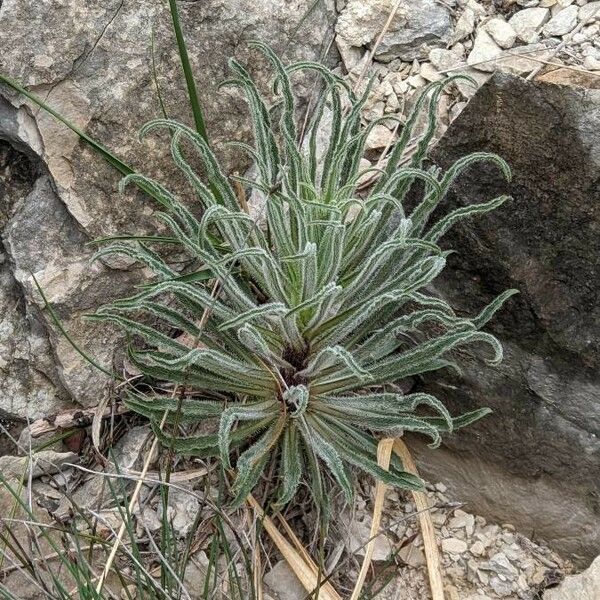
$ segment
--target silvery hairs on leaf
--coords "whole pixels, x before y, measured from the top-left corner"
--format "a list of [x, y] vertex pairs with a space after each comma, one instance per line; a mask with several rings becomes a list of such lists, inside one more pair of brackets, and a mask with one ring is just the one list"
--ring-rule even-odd
[[[435, 128], [436, 103], [443, 88], [452, 78], [425, 87], [370, 191], [359, 194], [360, 162], [370, 128], [361, 125], [361, 109], [370, 90], [357, 97], [342, 79], [318, 63], [300, 62], [285, 66], [267, 45], [254, 43], [273, 66], [273, 105], [260, 93], [245, 67], [231, 59], [232, 78], [224, 83], [244, 91], [253, 123], [255, 146], [241, 145], [255, 161], [253, 180], [237, 178], [248, 196], [255, 189], [264, 197], [265, 226], [257, 227], [240, 206], [236, 191], [202, 136], [184, 124], [160, 118], [145, 125], [141, 137], [165, 128], [171, 134], [170, 151], [194, 193], [202, 211], [189, 207], [162, 185], [138, 174], [126, 177], [122, 184], [143, 183], [160, 205], [159, 217], [170, 231], [168, 238], [124, 241], [104, 247], [98, 255], [125, 254], [148, 268], [154, 275], [140, 293], [100, 308], [91, 318], [116, 323], [130, 334], [129, 360], [145, 377], [125, 394], [130, 408], [154, 420], [156, 434], [178, 452], [203, 457], [215, 456], [235, 470], [233, 505], [242, 504], [272, 458], [277, 463], [278, 507], [292, 500], [304, 480], [319, 504], [325, 501], [323, 477], [326, 468], [349, 499], [352, 493], [352, 466], [403, 489], [420, 489], [423, 482], [406, 471], [396, 456], [387, 472], [376, 464], [377, 433], [421, 432], [437, 447], [442, 436], [487, 414], [486, 408], [453, 418], [439, 399], [427, 394], [404, 395], [386, 392], [386, 386], [403, 378], [456, 366], [450, 355], [453, 349], [474, 343], [491, 349], [490, 365], [502, 360], [502, 347], [493, 336], [480, 330], [516, 290], [505, 291], [474, 317], [457, 316], [444, 300], [431, 294], [430, 285], [444, 268], [448, 252], [438, 245], [443, 235], [460, 220], [498, 208], [509, 198], [504, 196], [454, 210], [431, 222], [452, 184], [469, 166], [482, 161], [495, 164], [509, 180], [511, 172], [503, 159], [483, 152], [461, 158], [444, 173], [423, 167]], [[299, 71], [308, 71], [322, 81], [322, 90], [310, 114], [301, 141], [292, 78]], [[167, 420], [188, 427], [205, 419], [216, 420], [215, 434], [164, 433], [155, 424], [167, 410]], [[160, 253], [165, 240], [179, 246], [195, 270], [182, 271]], [[140, 391], [164, 383], [184, 385], [185, 397], [180, 401]], [[324, 114], [332, 116], [324, 149], [316, 143]], [[408, 193], [421, 196], [409, 215], [403, 210]], [[210, 292], [216, 280], [222, 289], [216, 300]], [[198, 326], [205, 309], [211, 311], [203, 329]], [[203, 173], [196, 173], [191, 164], [203, 164]], [[426, 126], [416, 127], [423, 113]]]

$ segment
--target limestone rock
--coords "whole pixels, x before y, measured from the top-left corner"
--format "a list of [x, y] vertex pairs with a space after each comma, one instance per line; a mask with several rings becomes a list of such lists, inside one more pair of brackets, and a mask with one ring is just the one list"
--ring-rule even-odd
[[504, 18], [496, 17], [489, 20], [485, 25], [486, 30], [498, 45], [503, 48], [506, 49], [512, 48], [516, 40], [516, 33], [512, 26], [503, 19]]
[[571, 5], [556, 13], [546, 24], [543, 29], [544, 36], [561, 36], [566, 34], [573, 30], [576, 26], [578, 21], [578, 6]]
[[273, 567], [264, 577], [264, 582], [272, 591], [276, 593], [279, 600], [303, 600], [308, 594], [286, 561], [282, 560]]
[[476, 19], [475, 11], [467, 6], [457, 21], [454, 28], [454, 32], [452, 36], [452, 41], [455, 42], [462, 40], [473, 33], [475, 29]]
[[539, 37], [539, 33], [543, 26], [550, 19], [550, 9], [538, 7], [532, 7], [519, 11], [512, 16], [509, 23], [515, 31], [519, 39], [526, 43], [534, 43], [538, 41]]
[[464, 62], [463, 55], [453, 49], [449, 50], [441, 48], [433, 48], [429, 54], [429, 59], [436, 69], [442, 71], [454, 68], [460, 65]]
[[495, 59], [502, 55], [502, 48], [497, 44], [489, 33], [483, 29], [479, 29], [472, 50], [467, 59], [467, 63], [478, 70], [491, 72], [496, 69]]
[[28, 477], [34, 479], [39, 477], [44, 474], [53, 474], [58, 473], [64, 463], [75, 463], [79, 460], [78, 456], [71, 452], [61, 453], [50, 450], [42, 450], [33, 454], [31, 458], [28, 456], [4, 456], [0, 457], [0, 472], [7, 481], [26, 481]]
[[444, 168], [471, 151], [495, 152], [509, 160], [515, 178], [509, 185], [493, 166], [477, 165], [462, 174], [446, 205], [448, 210], [507, 193], [515, 197], [508, 205], [487, 215], [464, 222], [445, 237], [445, 246], [458, 249], [436, 285], [449, 301], [466, 314], [474, 314], [500, 291], [512, 287], [521, 290], [486, 327], [504, 344], [505, 360], [496, 370], [484, 365], [476, 352], [460, 353], [464, 378], [446, 375], [429, 378], [426, 387], [459, 412], [489, 405], [495, 413], [457, 435], [445, 438], [446, 448], [432, 452], [419, 451], [424, 476], [445, 482], [454, 496], [477, 507], [479, 514], [513, 524], [523, 532], [532, 532], [581, 564], [599, 554], [598, 508], [587, 500], [600, 495], [600, 305], [597, 301], [600, 278], [600, 187], [600, 91], [532, 82], [497, 73], [480, 90], [452, 124], [434, 151], [434, 160]]
[[600, 0], [595, 1], [586, 3], [582, 6], [580, 6], [578, 14], [578, 21], [585, 23], [589, 23], [600, 20]]
[[465, 541], [457, 538], [447, 538], [442, 541], [442, 550], [447, 553], [456, 554], [462, 554], [467, 551], [468, 547]]
[[[424, 58], [432, 45], [442, 45], [450, 39], [452, 28], [449, 9], [434, 0], [420, 0], [412, 1], [404, 0], [400, 5], [388, 31], [384, 36], [376, 52], [376, 58], [381, 61], [389, 61], [399, 58], [406, 61], [410, 61], [416, 58]], [[371, 46], [383, 28], [388, 17], [397, 2], [393, 0], [374, 0], [367, 2], [360, 0], [350, 0], [339, 17], [336, 27], [337, 34], [348, 44], [356, 47]]]
[[[110, 299], [129, 293], [144, 273], [128, 264], [89, 263], [94, 250], [88, 243], [93, 239], [121, 233], [152, 233], [157, 226], [152, 213], [158, 208], [134, 189], [119, 197], [116, 190], [120, 176], [63, 125], [3, 87], [0, 99], [0, 138], [7, 140], [27, 169], [27, 179], [18, 184], [19, 172], [15, 166], [8, 181], [0, 172], [0, 413], [37, 419], [73, 404], [96, 405], [110, 390], [110, 379], [87, 364], [54, 328], [33, 283], [31, 272], [39, 279], [64, 326], [78, 345], [109, 369], [118, 362], [122, 336], [114, 329], [82, 321], [82, 316]], [[151, 33], [154, 29], [157, 79], [170, 116], [190, 124], [191, 120], [167, 4], [148, 0], [130, 3], [117, 0], [95, 3], [66, 0], [46, 5], [42, 14], [36, 0], [4, 0], [0, 14], [0, 72], [19, 81], [143, 173], [167, 182], [183, 181], [172, 164], [165, 143], [154, 137], [142, 146], [137, 139], [137, 130], [147, 121], [161, 115], [152, 74]], [[297, 1], [211, 0], [180, 3], [179, 9], [205, 112], [208, 132], [227, 169], [245, 170], [248, 160], [222, 143], [231, 138], [248, 141], [251, 133], [246, 104], [237, 91], [218, 92], [217, 85], [230, 74], [225, 63], [232, 56], [249, 65], [258, 82], [264, 85], [273, 72], [247, 45], [247, 40], [264, 39], [280, 53], [286, 48], [285, 61], [320, 57], [322, 39], [332, 28], [334, 14], [329, 2], [313, 6], [312, 0]], [[182, 185], [174, 190], [193, 202], [190, 192]], [[308, 12], [309, 16], [294, 36], [290, 36]]]
[[545, 590], [543, 597], [544, 600], [597, 600], [600, 596], [600, 556], [594, 560], [594, 562], [585, 571], [579, 574], [566, 577], [564, 581], [556, 588]]

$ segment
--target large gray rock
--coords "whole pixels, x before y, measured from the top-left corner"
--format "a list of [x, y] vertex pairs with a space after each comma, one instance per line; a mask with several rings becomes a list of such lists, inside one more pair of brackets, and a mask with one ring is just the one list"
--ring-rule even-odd
[[489, 368], [471, 353], [461, 352], [464, 379], [453, 379], [450, 375], [431, 378], [425, 384], [458, 411], [489, 405], [495, 413], [448, 440], [446, 450], [420, 453], [424, 472], [449, 484], [453, 492], [483, 513], [510, 522], [584, 563], [600, 551], [600, 262], [600, 91], [529, 82], [509, 75], [497, 74], [483, 86], [442, 138], [433, 157], [443, 168], [471, 151], [491, 151], [503, 156], [513, 168], [513, 183], [505, 183], [494, 166], [476, 165], [459, 177], [445, 210], [509, 192], [515, 199], [487, 216], [475, 218], [456, 228], [446, 242], [457, 250], [440, 280], [439, 289], [460, 309], [472, 314], [496, 294], [511, 286], [522, 292], [511, 300], [488, 326], [503, 342], [506, 358], [498, 369]]
[[[431, 0], [412, 0], [400, 2], [390, 26], [381, 40], [375, 54], [376, 58], [381, 61], [390, 61], [396, 58], [411, 62], [414, 58], [425, 58], [432, 47], [444, 46], [452, 34], [452, 21], [449, 9], [441, 3]], [[348, 47], [372, 47], [385, 25], [390, 14], [397, 4], [396, 0], [349, 0], [337, 21], [336, 31]]]
[[[118, 175], [72, 132], [4, 87], [0, 107], [0, 137], [18, 151], [13, 160], [29, 165], [27, 181], [18, 189], [10, 170], [0, 193], [0, 282], [0, 413], [38, 418], [74, 402], [94, 406], [110, 389], [110, 378], [90, 367], [54, 329], [34, 286], [32, 274], [36, 276], [75, 342], [110, 369], [121, 338], [113, 329], [83, 322], [81, 317], [109, 299], [128, 292], [141, 276], [139, 270], [127, 270], [127, 263], [90, 264], [90, 239], [120, 233], [152, 232], [154, 206], [140, 194], [131, 190], [122, 197], [117, 194]], [[141, 145], [137, 140], [137, 130], [150, 119], [162, 116], [157, 85], [169, 116], [192, 123], [166, 2], [115, 0], [92, 4], [73, 0], [47, 4], [43, 11], [35, 0], [4, 0], [0, 5], [0, 71], [23, 84], [140, 171], [168, 182], [180, 180], [171, 164], [167, 149], [156, 136]], [[218, 84], [228, 76], [227, 61], [231, 56], [247, 64], [262, 86], [272, 74], [264, 60], [248, 49], [247, 41], [257, 38], [269, 42], [286, 60], [319, 59], [332, 33], [334, 14], [327, 3], [248, 0], [212, 0], [204, 2], [179, 2], [181, 18], [206, 115], [207, 129], [227, 168], [244, 171], [247, 161], [222, 143], [230, 139], [249, 140], [250, 132], [247, 108], [237, 90], [217, 91]], [[309, 79], [299, 82], [306, 98], [313, 88]], [[152, 72], [152, 30], [155, 42], [156, 82]]]

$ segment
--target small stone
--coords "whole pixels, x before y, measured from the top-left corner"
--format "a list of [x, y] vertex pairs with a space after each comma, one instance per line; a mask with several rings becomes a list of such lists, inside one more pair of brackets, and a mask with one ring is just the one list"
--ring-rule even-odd
[[434, 82], [443, 79], [443, 77], [435, 68], [431, 63], [422, 63], [419, 74], [426, 80], [430, 82]]
[[504, 581], [498, 576], [492, 576], [489, 581], [489, 585], [493, 590], [498, 597], [503, 598], [512, 596], [513, 590], [512, 582]]
[[578, 8], [575, 6], [568, 6], [560, 11], [547, 22], [543, 29], [543, 33], [547, 36], [561, 36], [566, 34], [573, 30], [576, 27], [578, 18]]
[[[194, 521], [200, 509], [200, 503], [198, 499], [192, 491], [191, 485], [180, 484], [177, 488], [173, 488], [169, 495], [169, 503], [167, 507], [167, 517], [175, 532], [182, 538], [186, 536], [194, 525]], [[158, 518], [162, 520], [163, 516], [163, 504], [159, 502], [157, 513]]]
[[400, 103], [395, 93], [393, 93], [387, 97], [385, 109], [385, 113], [396, 112], [400, 107]]
[[301, 583], [285, 560], [282, 560], [273, 567], [264, 577], [264, 581], [274, 593], [275, 592], [280, 600], [303, 600], [306, 596], [306, 591]]
[[592, 2], [590, 2], [584, 5], [579, 8], [578, 17], [578, 21], [585, 23], [590, 23], [596, 20], [600, 20], [600, 0]]
[[345, 39], [340, 36], [336, 36], [336, 45], [345, 68], [349, 72], [356, 68], [361, 62], [365, 54], [365, 52], [359, 48], [350, 45]]
[[137, 587], [135, 584], [131, 584], [121, 590], [120, 596], [122, 600], [126, 600], [137, 597]]
[[469, 549], [471, 553], [475, 556], [483, 556], [485, 553], [485, 548], [484, 544], [480, 541], [475, 541], [470, 547]]
[[501, 17], [495, 17], [486, 23], [485, 27], [487, 31], [497, 44], [501, 47], [507, 49], [511, 48], [515, 44], [516, 38], [516, 33], [512, 26]]
[[457, 42], [472, 34], [475, 29], [476, 16], [474, 10], [470, 8], [466, 8], [457, 21], [455, 25], [454, 32], [451, 39], [452, 42]]
[[600, 70], [600, 60], [592, 56], [586, 56], [584, 59], [583, 66], [585, 69], [595, 71]]
[[450, 538], [443, 539], [441, 545], [443, 552], [453, 554], [462, 554], [467, 551], [468, 547], [465, 541], [455, 538], [450, 537]]
[[535, 43], [539, 38], [539, 32], [543, 26], [550, 18], [550, 10], [546, 8], [535, 7], [522, 10], [514, 14], [508, 22], [517, 34], [517, 37], [526, 43]]
[[491, 556], [485, 568], [491, 571], [502, 577], [512, 581], [518, 577], [518, 572], [517, 570], [508, 559], [504, 553], [499, 552]]
[[[366, 544], [371, 536], [369, 518], [363, 521], [352, 520], [349, 524], [345, 526], [345, 532], [346, 536], [344, 542], [349, 553], [362, 557], [366, 554]], [[385, 561], [393, 551], [392, 545], [389, 539], [384, 535], [379, 535], [374, 538], [374, 547], [372, 559], [375, 561]]]
[[540, 7], [549, 8], [556, 4], [557, 2], [557, 0], [540, 0], [539, 5]]
[[366, 141], [366, 150], [380, 149], [384, 148], [393, 141], [392, 133], [389, 128], [382, 124], [376, 124], [371, 130]]
[[530, 72], [537, 67], [541, 63], [531, 59], [547, 60], [551, 57], [552, 47], [549, 39], [544, 43], [532, 44], [516, 47], [509, 51], [505, 51], [496, 63], [497, 67], [504, 71], [520, 75]]
[[468, 104], [465, 102], [458, 102], [452, 106], [449, 113], [449, 121], [451, 122], [458, 117], [458, 116], [466, 106]]
[[[438, 48], [433, 48], [429, 54], [429, 59], [435, 68], [440, 71], [444, 71], [461, 65], [464, 61], [463, 56], [453, 50], [449, 50]], [[436, 483], [436, 489], [441, 492], [438, 486], [444, 487], [444, 492], [447, 488], [441, 483]]]
[[539, 0], [517, 0], [517, 4], [522, 7], [525, 8], [529, 8], [534, 7], [539, 5]]
[[402, 548], [398, 554], [401, 560], [406, 563], [409, 567], [417, 568], [426, 564], [426, 561], [423, 549], [419, 547], [412, 543]]
[[416, 89], [423, 87], [427, 84], [427, 81], [419, 74], [415, 74], [417, 75], [413, 75], [407, 79], [408, 84], [412, 87]]
[[481, 15], [485, 15], [486, 14], [486, 10], [484, 6], [475, 0], [468, 0], [466, 4], [466, 7], [470, 9], [477, 14]]
[[499, 57], [502, 53], [502, 49], [484, 29], [480, 29], [476, 36], [473, 48], [467, 59], [467, 63], [475, 69], [488, 72], [493, 72], [496, 68], [495, 63], [495, 59]]
[[450, 529], [465, 529], [472, 534], [475, 522], [475, 516], [459, 509], [454, 511], [454, 515], [449, 521], [448, 525]]

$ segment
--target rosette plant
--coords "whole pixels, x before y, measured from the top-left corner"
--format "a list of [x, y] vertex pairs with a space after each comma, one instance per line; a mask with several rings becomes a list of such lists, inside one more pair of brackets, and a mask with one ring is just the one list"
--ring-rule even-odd
[[[304, 480], [318, 500], [324, 497], [323, 474], [327, 469], [349, 498], [352, 492], [351, 466], [404, 489], [419, 489], [423, 482], [405, 470], [396, 456], [387, 472], [376, 461], [377, 435], [417, 432], [430, 436], [433, 447], [440, 443], [440, 436], [484, 416], [486, 409], [453, 418], [440, 400], [427, 393], [401, 394], [396, 383], [405, 378], [445, 368], [457, 368], [449, 354], [457, 347], [478, 342], [491, 348], [490, 364], [497, 364], [503, 355], [499, 341], [481, 329], [514, 291], [509, 289], [472, 318], [457, 316], [448, 303], [433, 293], [430, 285], [444, 268], [449, 251], [439, 247], [440, 238], [460, 219], [495, 209], [507, 200], [506, 196], [451, 211], [433, 222], [431, 217], [462, 170], [479, 161], [493, 162], [509, 179], [509, 166], [497, 156], [480, 152], [461, 159], [445, 172], [423, 166], [435, 129], [437, 101], [445, 82], [433, 83], [422, 93], [381, 169], [371, 169], [372, 185], [364, 192], [358, 191], [366, 175], [359, 170], [371, 126], [361, 126], [361, 112], [370, 90], [357, 97], [345, 81], [318, 63], [301, 62], [285, 66], [266, 45], [255, 43], [274, 67], [273, 106], [261, 95], [246, 69], [235, 60], [229, 61], [234, 77], [223, 84], [243, 89], [251, 114], [256, 145], [236, 144], [250, 154], [257, 171], [254, 179], [226, 177], [205, 138], [181, 123], [159, 118], [142, 128], [141, 138], [162, 129], [169, 131], [171, 156], [187, 179], [203, 210], [192, 210], [159, 183], [136, 173], [123, 178], [122, 185], [137, 184], [162, 205], [157, 215], [170, 234], [120, 241], [100, 249], [98, 257], [122, 253], [150, 268], [156, 277], [137, 294], [102, 307], [91, 318], [115, 323], [130, 333], [129, 359], [150, 383], [178, 385], [179, 394], [168, 396], [131, 387], [125, 399], [132, 409], [154, 420], [156, 433], [177, 452], [201, 457], [220, 456], [223, 465], [235, 472], [233, 505], [239, 505], [253, 489], [270, 460], [276, 461], [279, 506], [291, 501]], [[291, 79], [297, 71], [314, 72], [324, 87], [301, 136]], [[157, 423], [194, 424], [209, 418], [215, 421], [214, 432], [183, 436], [181, 426], [164, 433]], [[171, 265], [160, 248], [176, 245], [195, 267], [182, 271]], [[260, 201], [263, 223], [247, 214], [245, 199], [251, 194]], [[332, 116], [324, 149], [318, 142], [326, 113]], [[191, 167], [200, 160], [203, 174]], [[426, 126], [416, 126], [423, 115]]]

